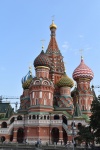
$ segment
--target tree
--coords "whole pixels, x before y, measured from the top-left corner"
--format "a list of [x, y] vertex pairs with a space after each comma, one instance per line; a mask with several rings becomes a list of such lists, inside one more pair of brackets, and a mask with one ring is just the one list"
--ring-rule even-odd
[[78, 139], [85, 142], [85, 144], [87, 144], [93, 141], [93, 134], [90, 129], [90, 126], [84, 127], [86, 126], [81, 126], [79, 129], [78, 136], [79, 134]]
[[100, 104], [99, 95], [97, 100], [93, 100], [91, 107], [92, 116], [91, 114], [90, 119], [90, 124], [92, 131], [94, 135], [94, 139], [95, 139], [97, 143], [100, 143]]

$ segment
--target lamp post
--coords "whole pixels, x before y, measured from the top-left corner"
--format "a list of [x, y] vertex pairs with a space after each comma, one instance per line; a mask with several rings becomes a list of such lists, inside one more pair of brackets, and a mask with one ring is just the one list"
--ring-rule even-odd
[[74, 127], [75, 121], [74, 120], [74, 116], [73, 114], [73, 118], [72, 129], [72, 134], [73, 146], [73, 150], [74, 150], [74, 133], [75, 135], [74, 131]]

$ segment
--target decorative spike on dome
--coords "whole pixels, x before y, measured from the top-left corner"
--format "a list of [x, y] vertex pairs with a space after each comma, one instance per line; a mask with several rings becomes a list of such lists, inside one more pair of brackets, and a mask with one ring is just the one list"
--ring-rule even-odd
[[57, 84], [58, 87], [62, 87], [67, 86], [72, 88], [74, 84], [73, 80], [66, 75], [66, 72], [64, 72], [64, 74], [61, 78]]
[[94, 75], [91, 69], [85, 64], [82, 56], [81, 57], [81, 61], [79, 66], [74, 70], [73, 75], [73, 79], [76, 80], [80, 78], [89, 78], [91, 81], [93, 79]]

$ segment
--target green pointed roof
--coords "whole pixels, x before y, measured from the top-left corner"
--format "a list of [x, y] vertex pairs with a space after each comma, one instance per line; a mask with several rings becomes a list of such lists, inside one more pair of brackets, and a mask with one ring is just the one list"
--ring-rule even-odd
[[64, 73], [64, 74], [61, 78], [57, 84], [58, 87], [62, 87], [67, 86], [72, 88], [74, 84], [73, 80], [66, 75], [66, 73]]
[[82, 113], [78, 103], [76, 103], [74, 112], [74, 116], [77, 117], [82, 116]]

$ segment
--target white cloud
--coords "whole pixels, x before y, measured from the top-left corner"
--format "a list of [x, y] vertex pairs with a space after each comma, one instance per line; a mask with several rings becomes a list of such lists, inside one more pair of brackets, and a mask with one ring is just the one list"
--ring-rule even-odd
[[64, 45], [63, 43], [62, 47], [67, 50], [67, 49], [71, 48], [70, 47], [68, 42], [64, 42]]
[[81, 34], [80, 33], [79, 38], [83, 38], [85, 37]]
[[87, 47], [85, 48], [86, 52], [87, 50], [91, 50], [93, 48], [91, 47]]

